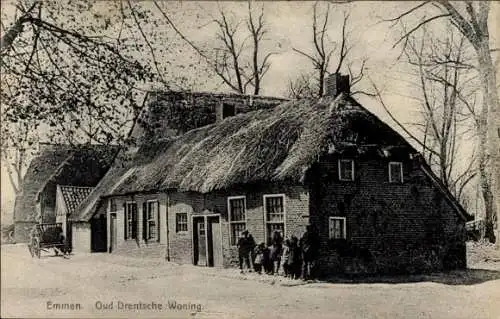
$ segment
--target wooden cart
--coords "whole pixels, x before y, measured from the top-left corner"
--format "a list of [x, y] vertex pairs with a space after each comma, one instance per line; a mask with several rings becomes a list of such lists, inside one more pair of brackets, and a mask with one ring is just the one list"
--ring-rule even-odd
[[36, 256], [40, 259], [41, 251], [47, 251], [52, 248], [56, 255], [63, 255], [69, 254], [71, 250], [63, 233], [62, 223], [42, 223], [34, 226], [30, 234], [30, 240], [28, 244], [28, 248], [30, 253], [32, 257]]

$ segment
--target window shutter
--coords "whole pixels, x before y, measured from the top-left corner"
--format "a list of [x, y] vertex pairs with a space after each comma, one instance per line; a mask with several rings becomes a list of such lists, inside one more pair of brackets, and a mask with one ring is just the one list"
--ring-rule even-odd
[[147, 202], [144, 202], [143, 205], [142, 213], [143, 219], [143, 225], [142, 236], [145, 241], [147, 241], [148, 238], [147, 233], [148, 221], [147, 206]]
[[123, 212], [124, 220], [123, 218], [124, 224], [124, 238], [126, 241], [127, 237], [127, 222], [128, 224], [127, 215], [126, 205], [124, 202], [123, 207]]
[[130, 206], [132, 206], [132, 238], [137, 240], [138, 219], [137, 203], [134, 203]]
[[158, 201], [154, 204], [156, 204], [155, 224], [157, 229], [157, 240], [159, 243], [160, 239], [160, 220], [159, 203]]

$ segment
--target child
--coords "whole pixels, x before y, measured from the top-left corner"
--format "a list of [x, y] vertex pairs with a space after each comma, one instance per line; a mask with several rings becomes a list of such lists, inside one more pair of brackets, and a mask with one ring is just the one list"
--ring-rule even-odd
[[271, 274], [273, 265], [270, 257], [270, 248], [264, 245], [263, 250], [263, 254], [262, 265], [264, 270], [266, 274]]
[[298, 239], [294, 236], [293, 235], [290, 241], [288, 262], [290, 275], [291, 279], [297, 279], [300, 277], [301, 269], [301, 252], [299, 247], [298, 246]]
[[264, 256], [264, 251], [265, 247], [264, 243], [261, 242], [255, 249], [254, 252], [255, 256], [254, 263], [254, 268], [257, 273], [261, 274], [262, 272], [262, 267]]
[[282, 247], [283, 239], [280, 232], [276, 231], [273, 234], [272, 241], [272, 245], [268, 248], [270, 248], [270, 252], [272, 264], [272, 273], [273, 275], [277, 275], [281, 265]]
[[289, 263], [290, 247], [290, 240], [286, 239], [284, 244], [282, 252], [282, 261], [284, 276], [287, 277], [288, 277], [289, 273], [289, 266], [288, 261]]

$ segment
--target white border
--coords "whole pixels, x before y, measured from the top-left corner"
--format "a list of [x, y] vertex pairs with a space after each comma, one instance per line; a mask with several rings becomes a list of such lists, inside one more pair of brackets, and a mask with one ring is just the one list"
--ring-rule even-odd
[[[354, 181], [355, 179], [355, 173], [354, 160], [350, 159], [339, 159], [338, 162], [338, 177], [340, 181]], [[341, 169], [341, 163], [343, 162], [350, 162], [351, 164], [351, 179], [344, 179], [342, 178]]]
[[[404, 182], [403, 169], [403, 163], [398, 161], [392, 161], [388, 163], [388, 170], [389, 182], [392, 183], [402, 183]], [[396, 164], [400, 165], [400, 169], [401, 179], [398, 181], [394, 181], [392, 180], [391, 167], [392, 164]]]
[[278, 223], [276, 222], [269, 222], [267, 221], [266, 200], [268, 198], [278, 197], [282, 197], [283, 199], [283, 221], [284, 227], [283, 234], [283, 238], [287, 238], [287, 229], [286, 216], [287, 218], [286, 209], [286, 195], [281, 193], [282, 194], [264, 194], [263, 197], [263, 201], [264, 223], [264, 242], [266, 242], [268, 238], [268, 232], [267, 227], [268, 223]]
[[245, 229], [246, 229], [248, 224], [247, 221], [247, 214], [246, 197], [245, 195], [242, 195], [238, 196], [231, 196], [227, 197], [227, 210], [228, 214], [229, 232], [229, 238], [230, 246], [237, 246], [237, 243], [231, 243], [231, 224], [234, 223], [241, 223], [241, 221], [234, 222], [231, 220], [230, 201], [230, 200], [237, 199], [243, 199], [244, 201], [244, 214]]
[[336, 216], [330, 216], [329, 219], [329, 224], [331, 220], [343, 220], [343, 233], [344, 237], [342, 238], [334, 238], [330, 237], [330, 223], [328, 226], [329, 234], [328, 234], [329, 239], [345, 239], [347, 238], [346, 225], [346, 217]]

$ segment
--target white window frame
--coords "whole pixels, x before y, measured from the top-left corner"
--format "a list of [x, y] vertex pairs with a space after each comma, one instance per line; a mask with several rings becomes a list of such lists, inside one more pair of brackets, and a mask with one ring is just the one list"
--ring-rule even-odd
[[[229, 228], [230, 234], [229, 232], [230, 241], [230, 245], [232, 246], [236, 246], [237, 244], [237, 239], [236, 242], [231, 242], [232, 232], [232, 225], [235, 224], [240, 224], [244, 223], [245, 227], [244, 226], [245, 230], [247, 226], [247, 212], [246, 197], [245, 195], [241, 195], [239, 196], [229, 196], [227, 199], [227, 208], [228, 214]], [[239, 199], [243, 199], [244, 203], [244, 222], [240, 221], [232, 221], [231, 218], [231, 208], [230, 201], [232, 200], [236, 200]]]
[[[347, 238], [346, 225], [346, 217], [334, 216], [330, 216], [329, 219], [329, 229], [328, 227], [329, 234], [328, 232], [329, 239], [345, 239]], [[330, 230], [330, 223], [335, 220], [341, 220], [343, 221], [343, 225], [342, 229], [343, 233], [343, 237], [341, 238], [335, 238], [331, 237]]]
[[[286, 219], [287, 214], [286, 213], [286, 195], [281, 193], [282, 194], [264, 194], [263, 197], [263, 201], [264, 223], [264, 232], [265, 236], [264, 237], [266, 242], [270, 234], [268, 234], [268, 224], [279, 224], [283, 223], [284, 227], [283, 228], [283, 237], [285, 238], [287, 233], [286, 232], [287, 228]], [[268, 221], [267, 218], [267, 210], [266, 199], [269, 198], [274, 198], [277, 197], [281, 197], [283, 202], [283, 222], [278, 222]]]
[[[338, 176], [340, 181], [354, 181], [355, 179], [355, 169], [354, 160], [350, 159], [339, 159], [338, 162]], [[341, 166], [342, 168], [342, 163], [346, 163], [349, 162], [351, 163], [351, 179], [344, 179], [342, 176], [342, 171]]]
[[[146, 230], [146, 236], [147, 240], [158, 240], [159, 236], [159, 230], [160, 232], [159, 225], [159, 201], [156, 199], [152, 200], [147, 200], [146, 203], [146, 218], [147, 216], [146, 225], [147, 225]], [[154, 221], [156, 230], [156, 235], [154, 238], [150, 238], [150, 221]], [[149, 206], [152, 202], [155, 206], [155, 214], [153, 217], [153, 219], [149, 219]]]
[[[138, 210], [139, 208], [136, 201], [126, 201], [125, 204], [125, 209], [124, 213], [125, 217], [125, 223], [127, 223], [127, 229], [126, 240], [136, 240], [138, 239], [139, 231], [139, 212]], [[133, 225], [133, 221], [132, 214], [130, 214], [130, 220], [129, 217], [129, 210], [128, 208], [130, 204], [135, 204], [136, 208], [136, 217], [135, 234], [135, 238], [131, 235], [133, 234], [132, 230], [131, 225]], [[129, 225], [129, 220], [131, 221]], [[130, 232], [130, 237], [129, 235]]]
[[[404, 179], [403, 172], [403, 164], [402, 162], [392, 161], [388, 163], [388, 172], [389, 182], [392, 183], [403, 183]], [[395, 164], [399, 165], [400, 169], [400, 173], [401, 179], [398, 181], [392, 179], [392, 174], [391, 165], [393, 165]]]
[[[187, 212], [176, 212], [175, 217], [175, 232], [178, 234], [184, 234], [188, 232], [189, 228], [189, 221], [188, 223], [189, 217]], [[181, 214], [185, 214], [186, 216], [186, 220], [185, 222], [186, 226], [186, 230], [178, 230], [178, 225], [184, 224], [184, 222], [183, 222], [180, 224], [178, 223], [177, 216]]]

